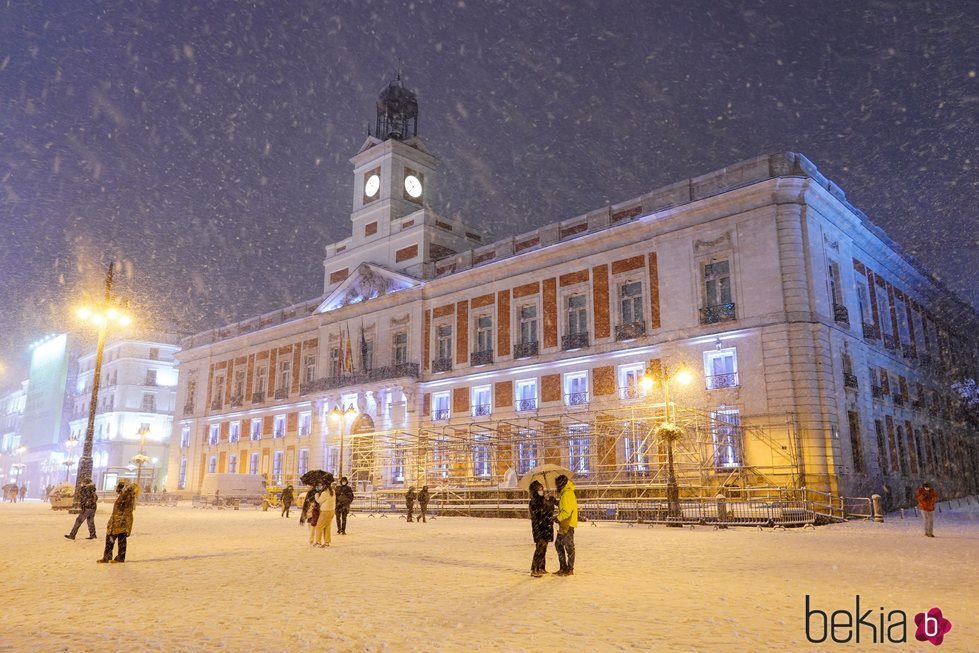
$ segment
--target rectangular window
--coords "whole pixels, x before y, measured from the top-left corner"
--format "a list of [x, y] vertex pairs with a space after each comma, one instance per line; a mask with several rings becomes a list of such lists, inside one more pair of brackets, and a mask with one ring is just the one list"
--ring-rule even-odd
[[156, 407], [155, 406], [155, 395], [152, 393], [142, 393], [141, 410], [144, 412], [154, 412]]
[[537, 379], [516, 381], [516, 390], [515, 407], [517, 411], [537, 410]]
[[898, 331], [901, 343], [907, 344], [911, 344], [910, 329], [907, 313], [907, 308], [905, 302], [896, 298], [895, 301], [895, 306], [897, 315]]
[[530, 470], [538, 466], [539, 462], [539, 448], [537, 438], [537, 432], [530, 429], [520, 429], [517, 434], [518, 474], [525, 474]]
[[405, 466], [407, 454], [405, 445], [400, 443], [395, 445], [392, 451], [392, 461], [391, 465], [392, 471], [392, 481], [396, 483], [403, 483], [405, 479]]
[[730, 271], [730, 264], [728, 260], [722, 260], [704, 264], [703, 269], [703, 280], [706, 306], [718, 306], [733, 302], [733, 298]]
[[217, 406], [222, 406], [224, 402], [224, 382], [225, 380], [223, 376], [219, 376], [215, 381], [213, 395], [214, 399], [213, 404]]
[[475, 322], [476, 332], [476, 352], [483, 352], [492, 351], [493, 347], [493, 342], [492, 317], [488, 314], [484, 314], [477, 317]]
[[209, 427], [209, 431], [208, 444], [213, 445], [218, 444], [220, 436], [220, 424], [211, 424]]
[[261, 439], [262, 429], [262, 424], [263, 420], [261, 418], [257, 418], [251, 420], [250, 439], [256, 441]]
[[900, 474], [907, 476], [909, 472], [909, 462], [907, 445], [904, 427], [899, 425], [896, 430], [896, 436], [899, 455]]
[[[473, 466], [475, 475], [481, 477], [489, 477], [491, 474], [491, 469], [490, 448], [488, 442], [488, 435], [481, 433], [474, 436], [473, 449]], [[442, 468], [447, 470], [447, 465]]]
[[233, 454], [229, 456], [228, 463], [228, 473], [237, 473], [237, 455]]
[[157, 370], [152, 369], [150, 370], [146, 370], [145, 385], [150, 386], [157, 386]]
[[303, 412], [299, 414], [298, 425], [298, 433], [300, 437], [308, 436], [311, 432], [311, 412]]
[[443, 324], [438, 326], [437, 331], [437, 350], [439, 359], [448, 360], [452, 360], [452, 325]]
[[279, 486], [282, 482], [282, 465], [284, 452], [280, 451], [275, 451], [273, 457], [273, 471], [272, 469], [273, 482]]
[[403, 331], [393, 334], [393, 360], [395, 365], [402, 365], [408, 363], [408, 334]]
[[588, 426], [584, 424], [575, 424], [568, 427], [569, 443], [569, 469], [579, 476], [584, 476], [588, 474], [590, 470], [590, 459]]
[[233, 393], [232, 402], [236, 402], [240, 403], [243, 399], [245, 390], [245, 383], [246, 371], [243, 369], [236, 369], [234, 372]]
[[739, 409], [723, 409], [711, 413], [711, 427], [715, 453], [715, 467], [743, 467], [742, 444]]
[[309, 449], [300, 449], [299, 453], [298, 466], [298, 474], [300, 477], [306, 474], [309, 470]]
[[566, 316], [567, 322], [567, 333], [571, 335], [586, 334], [588, 331], [587, 314], [587, 298], [585, 294], [576, 294], [568, 297], [567, 302]]
[[883, 423], [879, 420], [874, 421], [877, 449], [877, 460], [879, 469], [884, 476], [888, 476], [887, 458], [888, 454], [884, 429]]
[[240, 441], [240, 431], [241, 425], [240, 421], [230, 422], [229, 433], [229, 442], [236, 443]]
[[217, 465], [217, 456], [210, 456], [208, 462], [208, 473], [215, 473]]
[[648, 469], [649, 427], [643, 422], [628, 421], [624, 423], [623, 444], [623, 451], [626, 470], [635, 473], [645, 473]]
[[273, 421], [273, 438], [281, 438], [285, 436], [286, 420], [286, 415], [275, 415]]
[[267, 385], [268, 367], [263, 365], [258, 367], [256, 371], [255, 390], [256, 394], [264, 394], [267, 390]]
[[854, 411], [848, 411], [848, 418], [849, 432], [851, 443], [851, 451], [853, 462], [854, 471], [860, 473], [865, 471], [863, 451], [858, 413]]
[[277, 394], [283, 393], [288, 394], [291, 380], [291, 361], [282, 361], [279, 366], [279, 370], [277, 390]]
[[336, 378], [342, 376], [342, 362], [340, 354], [340, 347], [331, 347], [329, 355], [330, 359], [330, 370], [331, 378]]
[[158, 360], [160, 351], [159, 348], [150, 348], [149, 351], [149, 358], [152, 360]]
[[316, 358], [315, 354], [307, 354], [304, 358], [303, 380], [303, 384], [308, 385], [312, 384], [315, 380], [316, 376]]
[[618, 367], [618, 376], [621, 399], [637, 399], [645, 396], [640, 382], [645, 372], [645, 365], [642, 363], [623, 365]]
[[621, 324], [628, 324], [640, 322], [644, 322], [642, 294], [642, 283], [639, 281], [630, 281], [620, 285], [620, 316]]
[[860, 316], [862, 324], [870, 326], [875, 324], [874, 323], [868, 287], [866, 280], [859, 275], [856, 282], [856, 287], [859, 303]]
[[251, 453], [249, 461], [249, 473], [256, 476], [259, 472], [259, 453], [255, 452]]
[[450, 392], [441, 392], [437, 393], [433, 393], [431, 400], [432, 401], [431, 412], [433, 421], [444, 421], [449, 419], [450, 415]]
[[187, 458], [181, 458], [179, 465], [178, 476], [178, 489], [185, 489], [186, 485]]
[[564, 374], [564, 388], [565, 404], [569, 406], [576, 406], [587, 405], [589, 400], [588, 395], [588, 382], [587, 371]]
[[538, 342], [538, 331], [537, 308], [536, 304], [529, 304], [519, 307], [519, 322], [520, 344], [532, 344]]
[[844, 303], [842, 293], [842, 287], [840, 277], [840, 265], [835, 261], [830, 261], [828, 265], [828, 277], [830, 298], [833, 306], [842, 306]]
[[471, 393], [472, 417], [488, 416], [492, 414], [492, 395], [491, 386], [481, 386], [472, 388]]
[[704, 372], [707, 390], [713, 390], [736, 387], [739, 385], [737, 366], [737, 359], [736, 348], [706, 350], [703, 355], [704, 363]]
[[190, 430], [191, 430], [189, 425], [184, 425], [181, 429], [180, 448], [185, 448], [189, 447], [190, 437]]
[[890, 305], [887, 291], [883, 286], [875, 284], [874, 288], [876, 295], [878, 310], [882, 332], [885, 336], [894, 337], [894, 327], [891, 318]]

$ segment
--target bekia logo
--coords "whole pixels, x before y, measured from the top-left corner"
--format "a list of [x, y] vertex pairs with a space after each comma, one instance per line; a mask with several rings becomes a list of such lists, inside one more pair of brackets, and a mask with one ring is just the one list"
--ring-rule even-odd
[[[813, 607], [811, 597], [807, 593], [805, 600], [806, 639], [813, 644], [825, 643], [828, 639], [835, 643], [907, 643], [908, 615], [900, 609], [886, 610], [882, 605], [876, 611], [872, 608], [861, 611], [861, 596], [856, 594], [854, 610], [842, 609], [829, 612]], [[916, 628], [914, 638], [922, 642], [927, 641], [936, 646], [941, 645], [952, 627], [951, 621], [944, 617], [940, 608], [934, 607], [925, 612], [918, 613], [913, 617]]]

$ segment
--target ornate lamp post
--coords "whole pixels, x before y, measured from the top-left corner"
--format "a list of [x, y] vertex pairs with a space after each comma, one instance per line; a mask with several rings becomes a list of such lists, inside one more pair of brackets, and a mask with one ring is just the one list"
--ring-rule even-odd
[[80, 512], [79, 504], [81, 478], [91, 478], [93, 469], [92, 453], [94, 437], [94, 426], [101, 376], [101, 370], [104, 347], [109, 327], [115, 325], [126, 327], [131, 321], [131, 317], [113, 305], [111, 293], [113, 276], [114, 263], [110, 263], [106, 275], [104, 300], [95, 308], [83, 307], [78, 310], [78, 316], [84, 321], [96, 326], [98, 330], [98, 337], [93, 381], [87, 426], [82, 454], [79, 460], [74, 496], [74, 502], [70, 512], [76, 514]]
[[670, 420], [670, 408], [669, 387], [671, 382], [675, 381], [681, 385], [688, 385], [692, 379], [692, 373], [683, 365], [671, 368], [664, 367], [658, 379], [648, 372], [641, 379], [641, 386], [648, 392], [658, 383], [662, 385], [664, 392], [664, 419], [656, 430], [656, 437], [667, 445], [667, 517], [669, 526], [680, 526], [681, 516], [679, 500], [679, 492], [674, 463], [674, 445], [683, 435], [682, 429]]
[[141, 482], [141, 476], [142, 466], [151, 458], [144, 453], [145, 441], [146, 436], [149, 432], [149, 427], [142, 427], [138, 433], [140, 437], [140, 448], [139, 453], [134, 456], [131, 460], [137, 467], [137, 473], [136, 484], [138, 493], [142, 491]]
[[356, 410], [352, 405], [343, 411], [338, 405], [334, 407], [330, 414], [331, 421], [338, 424], [340, 439], [338, 474], [337, 479], [342, 478], [343, 474], [344, 452], [344, 438], [347, 426], [346, 419], [348, 416], [356, 414]]
[[66, 468], [66, 478], [65, 483], [69, 483], [70, 473], [70, 468], [74, 465], [74, 461], [71, 456], [73, 448], [78, 445], [79, 441], [74, 437], [70, 437], [65, 443], [67, 451], [67, 458], [63, 463]]

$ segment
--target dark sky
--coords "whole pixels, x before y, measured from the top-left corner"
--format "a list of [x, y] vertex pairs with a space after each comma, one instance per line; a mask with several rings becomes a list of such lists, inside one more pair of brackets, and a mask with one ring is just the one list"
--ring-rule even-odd
[[119, 287], [145, 320], [193, 332], [315, 297], [321, 294], [323, 246], [349, 235], [352, 157], [374, 119], [374, 100], [402, 62], [405, 81], [420, 97], [420, 134], [442, 161], [437, 209], [483, 225], [499, 238], [563, 219], [764, 153], [786, 150], [802, 151], [847, 192], [849, 199], [961, 296], [979, 306], [979, 219], [977, 213], [979, 2], [833, 1], [630, 1], [559, 2], [293, 1], [240, 2], [27, 0], [0, 6], [0, 367], [0, 388], [16, 383], [34, 338], [73, 327], [69, 308], [87, 292], [97, 291], [108, 260], [124, 262]]

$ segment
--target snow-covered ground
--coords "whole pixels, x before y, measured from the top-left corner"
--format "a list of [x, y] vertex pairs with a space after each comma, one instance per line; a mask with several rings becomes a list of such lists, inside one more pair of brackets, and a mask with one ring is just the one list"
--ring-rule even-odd
[[[702, 651], [833, 650], [845, 646], [805, 640], [804, 595], [822, 610], [853, 609], [856, 593], [865, 607], [905, 610], [910, 622], [916, 613], [938, 605], [954, 626], [939, 651], [979, 651], [979, 507], [973, 503], [936, 515], [936, 539], [925, 538], [914, 515], [880, 524], [852, 523], [810, 530], [676, 529], [582, 524], [577, 533], [576, 577], [529, 577], [532, 548], [529, 522], [515, 520], [443, 518], [421, 524], [355, 514], [350, 520], [347, 537], [334, 535], [331, 549], [310, 549], [305, 528], [272, 512], [203, 510], [139, 506], [126, 564], [98, 565], [109, 506], [103, 505], [97, 517], [99, 540], [64, 540], [74, 516], [54, 512], [38, 502], [0, 505], [0, 651], [602, 651], [625, 650]], [[931, 644], [915, 642], [912, 621], [906, 645], [866, 647], [875, 650], [931, 650]], [[548, 552], [548, 570], [558, 568], [553, 548]]]

